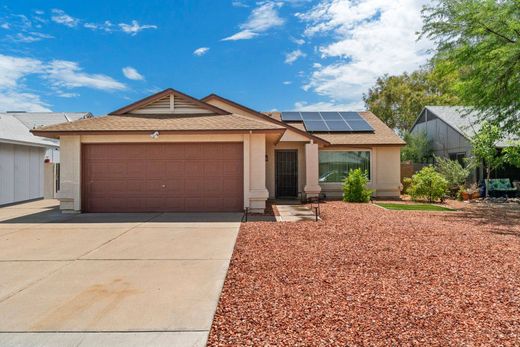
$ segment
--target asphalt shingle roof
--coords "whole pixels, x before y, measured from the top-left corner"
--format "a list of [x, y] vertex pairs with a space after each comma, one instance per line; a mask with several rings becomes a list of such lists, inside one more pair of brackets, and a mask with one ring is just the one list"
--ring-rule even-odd
[[284, 126], [275, 124], [261, 119], [256, 120], [237, 114], [188, 114], [184, 115], [176, 114], [150, 114], [148, 115], [124, 114], [122, 115], [111, 115], [78, 120], [73, 122], [53, 125], [35, 129], [33, 132], [43, 136], [47, 133], [88, 132], [101, 132], [105, 131], [109, 132], [142, 131], [193, 131], [262, 130], [285, 130]]

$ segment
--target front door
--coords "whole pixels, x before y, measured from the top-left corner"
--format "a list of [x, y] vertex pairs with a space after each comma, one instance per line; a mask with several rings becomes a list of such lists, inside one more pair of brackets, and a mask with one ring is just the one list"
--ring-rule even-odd
[[298, 169], [297, 150], [275, 150], [275, 170], [276, 198], [296, 198], [298, 195]]

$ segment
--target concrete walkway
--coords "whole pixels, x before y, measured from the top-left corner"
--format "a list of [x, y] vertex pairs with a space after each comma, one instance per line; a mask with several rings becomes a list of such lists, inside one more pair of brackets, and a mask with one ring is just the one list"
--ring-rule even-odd
[[1, 346], [204, 346], [206, 342], [232, 253], [242, 214], [173, 214], [169, 213], [64, 215], [57, 210], [55, 201], [40, 201], [0, 209], [0, 342]]
[[277, 209], [278, 213], [276, 216], [277, 221], [282, 222], [291, 222], [312, 221], [316, 221], [315, 210], [310, 207], [311, 206], [305, 205], [297, 205], [293, 204], [289, 205], [278, 204], [274, 206]]

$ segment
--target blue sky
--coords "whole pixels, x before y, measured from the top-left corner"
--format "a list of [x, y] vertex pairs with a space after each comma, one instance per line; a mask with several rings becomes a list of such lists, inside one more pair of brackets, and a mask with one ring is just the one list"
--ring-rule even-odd
[[380, 75], [387, 73], [394, 74], [413, 70], [427, 61], [430, 42], [416, 41], [415, 33], [421, 27], [420, 12], [423, 0], [359, 0], [315, 0], [257, 1], [240, 0], [196, 1], [183, 0], [159, 1], [154, 0], [102, 1], [4, 1], [0, 7], [0, 111], [15, 110], [89, 111], [95, 114], [104, 114], [160, 90], [171, 87], [199, 98], [213, 92], [258, 110], [363, 109], [361, 97]]

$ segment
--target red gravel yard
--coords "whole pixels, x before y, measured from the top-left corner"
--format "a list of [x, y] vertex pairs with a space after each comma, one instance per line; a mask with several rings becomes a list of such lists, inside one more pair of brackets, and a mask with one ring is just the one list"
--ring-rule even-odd
[[368, 204], [347, 204], [340, 202], [330, 202], [322, 205], [322, 221], [297, 223], [247, 223], [242, 225], [210, 335], [209, 345], [382, 345], [520, 345], [520, 205], [473, 206], [461, 212], [440, 212], [392, 211]]

